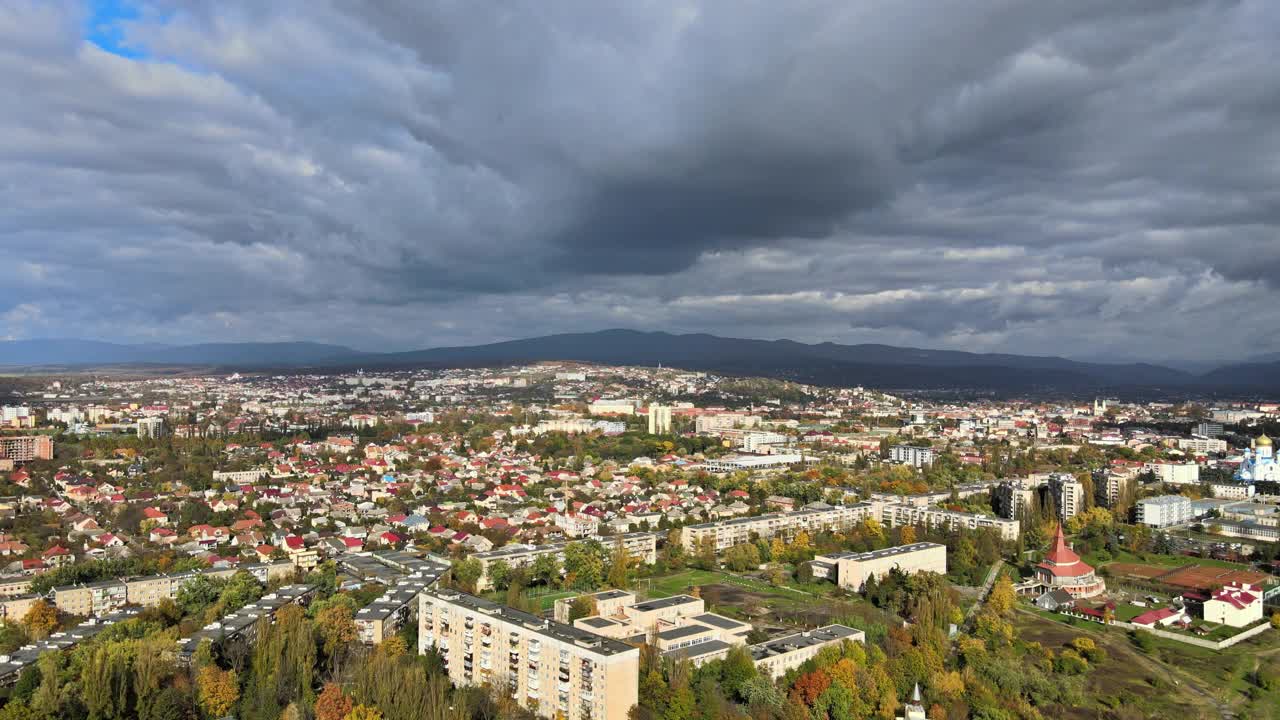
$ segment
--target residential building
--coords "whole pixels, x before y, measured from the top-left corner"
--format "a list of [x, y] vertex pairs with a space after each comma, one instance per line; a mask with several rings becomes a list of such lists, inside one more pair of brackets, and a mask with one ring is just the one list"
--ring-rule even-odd
[[922, 525], [928, 527], [944, 527], [975, 530], [980, 529], [993, 529], [1004, 541], [1016, 540], [1019, 532], [1019, 521], [980, 514], [967, 513], [947, 510], [932, 506], [919, 506], [906, 503], [884, 503], [878, 508], [882, 524], [888, 527], [896, 527], [904, 525]]
[[1227, 452], [1229, 448], [1228, 443], [1222, 439], [1211, 437], [1200, 437], [1194, 436], [1190, 438], [1177, 438], [1176, 445], [1178, 449], [1196, 454], [1223, 453]]
[[824, 647], [846, 641], [857, 642], [865, 642], [865, 632], [842, 625], [830, 625], [813, 630], [796, 633], [754, 645], [748, 647], [758, 669], [768, 674], [772, 679], [776, 679], [813, 657]]
[[932, 465], [936, 458], [936, 452], [933, 448], [904, 445], [894, 445], [889, 450], [889, 459], [893, 462], [920, 468]]
[[1158, 481], [1170, 484], [1195, 484], [1199, 482], [1199, 465], [1192, 463], [1179, 463], [1157, 462], [1144, 464], [1144, 470], [1152, 473]]
[[1204, 621], [1228, 625], [1232, 627], [1246, 627], [1263, 619], [1263, 595], [1261, 587], [1242, 583], [1228, 583], [1203, 603]]
[[139, 438], [158, 438], [163, 437], [165, 428], [164, 418], [157, 416], [152, 416], [139, 419], [136, 424], [136, 433]]
[[993, 511], [999, 516], [1006, 519], [1015, 519], [1030, 505], [1034, 496], [1034, 490], [1024, 488], [1019, 484], [1013, 482], [1005, 481], [991, 489]]
[[688, 553], [695, 551], [705, 538], [710, 538], [715, 544], [716, 551], [720, 552], [735, 545], [751, 542], [756, 537], [768, 539], [778, 536], [789, 539], [802, 530], [813, 534], [822, 531], [842, 531], [851, 529], [873, 513], [873, 505], [868, 503], [846, 506], [832, 506], [821, 503], [813, 503], [800, 510], [784, 513], [776, 513], [686, 526], [681, 531], [681, 543]]
[[655, 404], [650, 404], [648, 411], [648, 430], [649, 434], [657, 434], [664, 435], [671, 434], [672, 430], [672, 408], [668, 406], [664, 406]]
[[839, 552], [815, 557], [811, 565], [814, 577], [833, 580], [839, 587], [860, 590], [867, 579], [873, 577], [880, 580], [895, 568], [905, 573], [932, 572], [943, 574], [947, 573], [946, 546], [934, 543], [922, 542], [867, 552]]
[[1189, 522], [1193, 519], [1193, 514], [1190, 499], [1184, 496], [1176, 495], [1166, 495], [1141, 499], [1135, 505], [1137, 523], [1147, 525], [1151, 527], [1160, 528], [1183, 524]]
[[1197, 424], [1192, 431], [1194, 435], [1200, 436], [1206, 438], [1219, 438], [1224, 434], [1225, 430], [1223, 424], [1219, 422], [1210, 422], [1206, 421]]
[[511, 693], [517, 703], [541, 716], [571, 720], [625, 720], [638, 700], [639, 648], [559, 622], [544, 619], [469, 594], [450, 590], [425, 590], [419, 596], [419, 652], [439, 651], [451, 681], [457, 685], [488, 685]]
[[[478, 583], [478, 589], [485, 592], [490, 586], [488, 569], [492, 563], [500, 560], [507, 563], [510, 567], [523, 567], [531, 565], [540, 555], [552, 555], [556, 560], [558, 566], [562, 566], [566, 542], [538, 545], [510, 545], [490, 551], [475, 553], [470, 556], [480, 561], [484, 571]], [[653, 564], [657, 559], [655, 534], [641, 532], [597, 538], [607, 550], [612, 550], [618, 542], [622, 542], [631, 558], [644, 564]]]
[[46, 435], [37, 435], [35, 436], [20, 436], [0, 437], [0, 458], [8, 459], [17, 462], [28, 462], [34, 460], [51, 460], [53, 456], [53, 442], [51, 437]]
[[1057, 511], [1059, 520], [1064, 522], [1084, 510], [1084, 486], [1070, 474], [1054, 473], [1049, 478], [1046, 487], [1049, 496], [1052, 500]]

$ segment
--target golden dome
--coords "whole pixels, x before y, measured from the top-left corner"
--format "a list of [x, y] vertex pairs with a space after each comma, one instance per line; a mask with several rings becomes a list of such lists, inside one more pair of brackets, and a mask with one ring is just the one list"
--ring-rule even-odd
[[1256, 439], [1255, 444], [1258, 446], [1272, 446], [1273, 442], [1267, 435], [1264, 434]]

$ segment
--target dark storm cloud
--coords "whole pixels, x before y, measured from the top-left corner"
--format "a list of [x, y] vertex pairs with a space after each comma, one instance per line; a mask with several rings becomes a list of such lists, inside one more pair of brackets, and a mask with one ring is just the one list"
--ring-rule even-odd
[[1231, 316], [1279, 321], [1280, 78], [1273, 39], [1280, 8], [1266, 0], [1044, 3], [1013, 0], [602, 2], [515, 0], [487, 10], [463, 2], [144, 1], [118, 34], [140, 58], [114, 56], [83, 39], [86, 5], [19, 0], [0, 5], [0, 188], [0, 337], [53, 335], [176, 340], [296, 337], [400, 348], [615, 326], [1032, 352], [1205, 357], [1274, 349]]

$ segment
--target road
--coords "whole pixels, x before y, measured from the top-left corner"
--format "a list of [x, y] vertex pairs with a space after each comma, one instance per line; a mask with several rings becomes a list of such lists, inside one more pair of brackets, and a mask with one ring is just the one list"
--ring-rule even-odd
[[968, 627], [972, 619], [976, 614], [977, 610], [984, 604], [1004, 563], [1003, 559], [999, 559], [991, 568], [981, 588], [976, 602], [971, 606], [966, 614], [964, 622], [965, 627]]

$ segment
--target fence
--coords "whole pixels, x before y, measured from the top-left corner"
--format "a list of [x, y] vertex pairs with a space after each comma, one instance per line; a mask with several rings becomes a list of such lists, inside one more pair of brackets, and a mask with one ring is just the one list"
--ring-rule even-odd
[[1219, 641], [1212, 641], [1183, 634], [1130, 623], [1116, 622], [1112, 625], [1148, 632], [1156, 636], [1213, 650], [1221, 650], [1231, 646], [1262, 633], [1271, 628], [1269, 622], [1265, 621], [1251, 628], [1245, 630], [1229, 638]]

